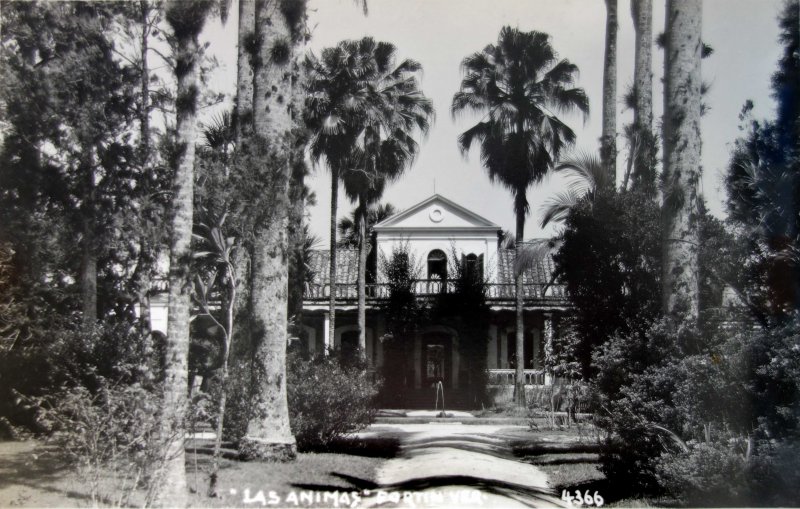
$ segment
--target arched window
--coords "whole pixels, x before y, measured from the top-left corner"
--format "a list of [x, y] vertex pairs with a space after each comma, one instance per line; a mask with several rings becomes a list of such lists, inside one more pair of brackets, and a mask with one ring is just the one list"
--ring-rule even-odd
[[428, 279], [436, 279], [447, 280], [447, 258], [445, 254], [442, 250], [436, 249], [429, 253], [427, 260], [428, 275]]

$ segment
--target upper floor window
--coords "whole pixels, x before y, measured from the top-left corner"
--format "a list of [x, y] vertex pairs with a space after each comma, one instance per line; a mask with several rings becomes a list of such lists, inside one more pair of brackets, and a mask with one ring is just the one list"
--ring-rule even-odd
[[428, 254], [427, 263], [428, 274], [427, 272], [428, 279], [436, 279], [447, 280], [447, 258], [444, 252], [438, 249], [435, 249]]
[[483, 255], [479, 256], [473, 253], [471, 253], [464, 256], [463, 261], [464, 270], [466, 275], [471, 278], [475, 278], [479, 280], [483, 279]]

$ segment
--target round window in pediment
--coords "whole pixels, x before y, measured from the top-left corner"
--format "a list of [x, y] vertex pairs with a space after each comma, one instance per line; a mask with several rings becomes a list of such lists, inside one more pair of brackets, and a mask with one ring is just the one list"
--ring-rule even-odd
[[441, 222], [443, 218], [443, 213], [441, 209], [439, 208], [435, 208], [430, 212], [429, 217], [433, 223], [437, 223]]

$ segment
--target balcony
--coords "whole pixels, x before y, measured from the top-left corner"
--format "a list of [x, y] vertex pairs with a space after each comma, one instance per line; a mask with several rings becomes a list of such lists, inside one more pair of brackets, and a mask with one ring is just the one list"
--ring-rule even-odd
[[[515, 371], [514, 369], [489, 369], [488, 386], [514, 386]], [[545, 385], [545, 374], [544, 370], [538, 369], [524, 369], [525, 385]]]
[[[523, 297], [526, 302], [533, 302], [566, 303], [566, 293], [563, 285], [537, 284], [525, 283], [523, 287]], [[412, 292], [419, 297], [430, 299], [442, 293], [451, 293], [455, 291], [455, 280], [444, 281], [437, 279], [421, 279], [414, 282]], [[491, 283], [486, 285], [487, 301], [496, 303], [513, 302], [515, 298], [515, 285], [504, 283]], [[304, 300], [312, 302], [327, 301], [330, 295], [330, 284], [308, 284], [305, 290]], [[368, 301], [376, 302], [389, 297], [390, 289], [388, 283], [366, 284], [366, 297]], [[336, 297], [337, 301], [347, 302], [357, 300], [358, 293], [356, 284], [340, 283], [335, 285]]]

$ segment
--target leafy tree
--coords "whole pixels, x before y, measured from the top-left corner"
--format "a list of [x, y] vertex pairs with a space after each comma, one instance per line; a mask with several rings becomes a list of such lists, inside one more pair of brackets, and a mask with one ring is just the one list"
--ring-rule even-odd
[[414, 283], [419, 278], [421, 270], [415, 257], [409, 250], [407, 243], [395, 247], [389, 257], [381, 257], [381, 272], [385, 275], [389, 290], [388, 298], [382, 301], [382, 311], [386, 319], [386, 333], [382, 339], [385, 359], [394, 359], [392, 364], [384, 363], [383, 382], [381, 400], [388, 402], [402, 402], [407, 390], [413, 379], [413, 338], [425, 313], [414, 292]]
[[[72, 233], [70, 241], [79, 243], [70, 263], [64, 266], [78, 281], [84, 330], [93, 327], [99, 315], [118, 313], [123, 306], [115, 292], [105, 293], [105, 287], [116, 284], [101, 277], [98, 289], [98, 275], [127, 255], [124, 236], [131, 231], [135, 196], [143, 175], [135, 169], [133, 148], [126, 138], [132, 121], [136, 72], [117, 61], [114, 43], [106, 32], [119, 23], [113, 5], [70, 3], [59, 4], [9, 3], [4, 5], [3, 102], [10, 129], [3, 146], [3, 205], [5, 234], [16, 242], [21, 270], [26, 271], [24, 260], [32, 260], [34, 245], [25, 241], [26, 222], [35, 215], [56, 217]], [[98, 307], [98, 291], [104, 294], [103, 305]]]
[[798, 2], [787, 1], [780, 19], [780, 40], [784, 46], [784, 53], [772, 78], [773, 97], [777, 100], [777, 119], [756, 122], [750, 114], [752, 103], [746, 104], [741, 117], [745, 124], [745, 135], [736, 142], [726, 178], [729, 218], [740, 229], [742, 238], [753, 255], [746, 262], [750, 276], [746, 287], [741, 287], [741, 292], [750, 296], [755, 310], [767, 320], [781, 322], [790, 318], [800, 307], [800, 289], [796, 283], [800, 277], [800, 221], [796, 213], [800, 206], [800, 147], [798, 125], [800, 117], [800, 103], [797, 98], [800, 69], [798, 23]]
[[[481, 147], [481, 160], [492, 181], [498, 181], [513, 193], [516, 218], [516, 255], [519, 259], [523, 239], [525, 219], [529, 209], [526, 193], [529, 186], [540, 181], [558, 159], [563, 148], [574, 143], [575, 133], [552, 112], [565, 113], [576, 111], [588, 114], [589, 104], [583, 89], [573, 87], [578, 68], [567, 60], [559, 60], [546, 34], [538, 32], [524, 32], [505, 26], [499, 34], [497, 43], [489, 45], [482, 51], [466, 57], [462, 63], [465, 74], [459, 91], [453, 96], [452, 113], [474, 112], [487, 116], [458, 137], [459, 148], [466, 153], [476, 141]], [[522, 272], [516, 271], [516, 346], [518, 358], [523, 358], [524, 331], [523, 312]], [[515, 402], [524, 407], [524, 375], [522, 363], [518, 363], [515, 378]]]
[[489, 336], [490, 310], [486, 300], [487, 283], [486, 276], [479, 264], [470, 263], [463, 254], [459, 255], [453, 244], [449, 258], [448, 277], [448, 284], [444, 291], [437, 295], [430, 312], [432, 322], [447, 324], [457, 331], [459, 340], [458, 345], [461, 365], [460, 370], [467, 374], [467, 378], [458, 382], [461, 386], [469, 391], [470, 403], [477, 407], [489, 404], [486, 386], [488, 382], [486, 360], [487, 345]]
[[601, 195], [591, 202], [583, 202], [573, 209], [566, 220], [560, 248], [554, 258], [560, 280], [565, 283], [571, 301], [575, 307], [573, 322], [578, 339], [575, 354], [585, 380], [591, 379], [594, 372], [591, 365], [593, 351], [615, 334], [625, 334], [648, 323], [660, 314], [659, 294], [660, 280], [661, 243], [658, 227], [660, 214], [657, 205], [640, 193]]

